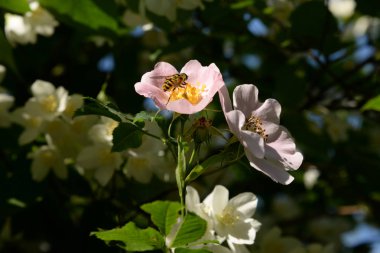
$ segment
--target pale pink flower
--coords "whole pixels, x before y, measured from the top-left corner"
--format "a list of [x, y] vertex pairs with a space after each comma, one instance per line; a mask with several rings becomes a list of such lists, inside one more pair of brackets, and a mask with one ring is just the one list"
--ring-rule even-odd
[[[201, 65], [197, 60], [189, 60], [179, 73], [171, 64], [164, 62], [157, 63], [152, 71], [145, 73], [142, 77], [141, 81], [135, 84], [135, 89], [137, 93], [146, 97], [152, 98], [157, 106], [161, 109], [171, 110], [183, 114], [192, 114], [200, 111], [206, 107], [212, 100], [215, 94], [224, 84], [222, 76], [218, 68], [214, 63], [206, 67]], [[183, 83], [175, 88], [164, 91], [163, 86], [165, 81], [172, 76], [180, 73], [187, 74], [187, 79], [183, 81]]]
[[270, 177], [275, 181], [284, 184], [290, 184], [294, 178], [286, 171], [298, 169], [303, 161], [303, 155], [297, 151], [295, 143], [287, 129], [279, 124], [280, 119], [281, 107], [279, 103], [274, 99], [268, 99], [261, 103], [258, 99], [258, 90], [255, 85], [245, 84], [236, 87], [233, 93], [233, 109], [226, 87], [223, 87], [219, 92], [220, 99], [225, 116], [230, 129], [236, 136], [244, 147], [246, 156], [250, 162], [251, 166], [262, 172]]

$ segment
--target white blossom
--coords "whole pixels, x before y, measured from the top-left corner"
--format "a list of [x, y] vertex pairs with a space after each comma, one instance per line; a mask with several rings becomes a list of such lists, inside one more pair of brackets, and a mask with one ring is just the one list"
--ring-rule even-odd
[[38, 181], [42, 181], [48, 174], [51, 169], [57, 177], [62, 179], [66, 179], [68, 175], [68, 172], [63, 159], [59, 151], [55, 146], [48, 142], [48, 145], [41, 146], [33, 152], [30, 156], [33, 160], [31, 167], [32, 176], [33, 180]]
[[115, 170], [119, 169], [122, 163], [122, 158], [120, 153], [116, 152], [111, 152], [111, 145], [107, 143], [98, 143], [91, 146], [88, 146], [82, 149], [77, 158], [77, 165], [88, 171], [92, 171], [95, 179], [103, 186], [105, 186], [113, 176]]
[[186, 206], [188, 210], [195, 213], [207, 221], [212, 231], [214, 231], [216, 238], [221, 242], [227, 241], [227, 243], [232, 251], [233, 252], [248, 252], [244, 245], [248, 245], [253, 244], [256, 236], [256, 233], [260, 226], [260, 223], [252, 218], [257, 206], [257, 197], [251, 192], [242, 193], [230, 199], [228, 189], [218, 184], [214, 189], [212, 193], [207, 196], [202, 203], [200, 203], [198, 193], [190, 186], [186, 187], [187, 192], [186, 199]]
[[38, 2], [34, 1], [29, 2], [30, 11], [26, 12], [24, 16], [14, 14], [6, 13], [5, 16], [5, 34], [9, 42], [14, 45], [18, 43], [19, 44], [26, 44], [30, 43], [32, 44], [36, 43], [38, 34], [48, 37], [53, 34], [56, 26], [58, 26], [58, 23], [50, 13], [40, 6]]

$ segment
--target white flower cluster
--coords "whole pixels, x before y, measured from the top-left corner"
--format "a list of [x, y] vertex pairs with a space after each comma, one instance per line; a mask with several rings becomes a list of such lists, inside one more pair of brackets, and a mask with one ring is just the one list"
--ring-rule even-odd
[[[9, 110], [13, 104], [14, 98], [0, 89], [0, 127], [9, 127], [12, 122], [22, 126], [23, 130], [19, 137], [19, 145], [29, 144], [36, 140], [45, 142], [44, 145], [35, 146], [29, 157], [32, 161], [31, 170], [33, 179], [37, 181], [43, 181], [51, 170], [59, 178], [64, 179], [68, 178], [68, 165], [72, 165], [80, 173], [87, 177], [93, 178], [103, 186], [109, 182], [115, 171], [121, 169], [126, 175], [142, 183], [149, 183], [154, 174], [159, 178], [165, 181], [173, 181], [175, 163], [166, 156], [165, 145], [159, 140], [144, 135], [142, 144], [139, 148], [126, 150], [122, 152], [112, 152], [113, 131], [119, 123], [109, 118], [89, 115], [73, 117], [75, 111], [83, 105], [83, 97], [78, 94], [69, 95], [67, 90], [62, 87], [57, 88], [49, 82], [38, 80], [31, 85], [32, 97], [26, 101], [25, 105], [10, 112]], [[157, 135], [161, 135], [160, 128], [148, 121], [146, 125], [148, 131], [153, 132]]]
[[5, 34], [9, 42], [13, 45], [17, 44], [21, 44], [36, 43], [38, 34], [46, 37], [50, 37], [54, 32], [56, 26], [58, 26], [58, 23], [52, 15], [46, 10], [40, 6], [38, 2], [34, 1], [30, 1], [29, 5], [30, 11], [26, 12], [23, 16], [9, 13], [5, 13]]
[[200, 241], [218, 240], [221, 244], [226, 241], [229, 249], [223, 246], [217, 245], [210, 246], [210, 250], [214, 252], [229, 252], [244, 253], [249, 252], [245, 245], [251, 245], [255, 242], [256, 233], [262, 225], [252, 217], [256, 210], [258, 200], [254, 194], [249, 192], [242, 193], [230, 199], [228, 189], [221, 185], [217, 185], [211, 193], [201, 202], [198, 193], [192, 186], [187, 186], [186, 205], [188, 211], [195, 213], [208, 222], [207, 225], [208, 226], [206, 234]]

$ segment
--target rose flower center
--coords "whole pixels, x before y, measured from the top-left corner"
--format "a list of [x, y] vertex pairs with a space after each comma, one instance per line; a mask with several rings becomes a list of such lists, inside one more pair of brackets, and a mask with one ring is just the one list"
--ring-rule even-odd
[[260, 118], [252, 115], [246, 122], [243, 127], [243, 129], [248, 130], [252, 132], [254, 132], [260, 135], [264, 140], [265, 141], [267, 141], [268, 137], [268, 134], [266, 134], [265, 130], [262, 125], [262, 122]]

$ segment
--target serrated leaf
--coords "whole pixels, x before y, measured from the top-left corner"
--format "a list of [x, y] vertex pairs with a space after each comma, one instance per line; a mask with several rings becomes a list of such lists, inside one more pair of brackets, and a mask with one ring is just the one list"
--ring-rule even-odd
[[20, 14], [23, 14], [29, 11], [30, 11], [29, 5], [27, 0], [1, 0], [0, 3], [0, 8], [3, 8], [7, 10], [8, 11]]
[[74, 24], [79, 24], [91, 29], [98, 31], [112, 31], [118, 33], [121, 31], [119, 26], [117, 17], [119, 17], [115, 3], [113, 1], [91, 0], [67, 0], [63, 1], [59, 0], [38, 0], [42, 5], [50, 10], [56, 14], [60, 15], [63, 20], [69, 23]]
[[363, 106], [361, 110], [371, 110], [380, 111], [380, 95], [377, 96], [367, 101]]
[[207, 222], [198, 216], [192, 213], [187, 213], [187, 214], [184, 219], [184, 220], [175, 236], [175, 238], [171, 246], [172, 247], [174, 248], [187, 246], [187, 245], [200, 239], [205, 233], [207, 226]]
[[135, 226], [134, 222], [130, 222], [122, 227], [104, 231], [94, 232], [90, 234], [96, 236], [97, 238], [107, 242], [112, 241], [116, 241], [121, 242], [120, 246], [126, 250], [131, 251], [145, 251], [158, 249], [162, 249], [164, 246], [164, 240], [160, 233], [156, 230], [152, 228], [141, 229]]
[[85, 115], [95, 115], [104, 116], [113, 119], [118, 122], [123, 121], [122, 113], [118, 112], [112, 107], [108, 105], [106, 105], [95, 99], [88, 97], [84, 98], [84, 103], [82, 107], [77, 110], [74, 114], [74, 117]]
[[151, 215], [151, 219], [153, 222], [159, 229], [164, 235], [168, 235], [170, 232], [173, 225], [177, 222], [177, 218], [179, 217], [179, 212], [181, 208], [181, 206], [178, 202], [166, 201], [156, 201], [154, 202], [142, 205], [141, 207], [143, 210]]
[[212, 253], [212, 251], [204, 249], [197, 249], [181, 248], [176, 248], [175, 251], [175, 253]]
[[112, 151], [115, 152], [119, 152], [124, 150], [128, 148], [136, 148], [140, 146], [142, 142], [142, 132], [141, 130], [143, 126], [139, 126], [135, 124], [123, 122], [122, 122], [114, 129], [113, 134], [113, 144]]

